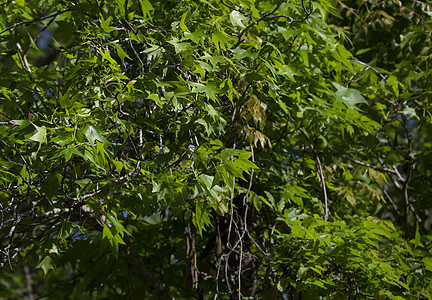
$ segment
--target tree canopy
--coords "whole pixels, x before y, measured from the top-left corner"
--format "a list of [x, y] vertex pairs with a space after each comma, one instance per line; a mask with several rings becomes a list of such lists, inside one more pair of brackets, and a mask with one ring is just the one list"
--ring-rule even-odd
[[271, 0], [74, 0], [14, 1], [0, 3], [0, 297], [7, 299], [156, 299], [245, 299], [432, 299], [432, 102], [430, 61], [432, 57], [432, 1], [360, 0], [351, 1]]

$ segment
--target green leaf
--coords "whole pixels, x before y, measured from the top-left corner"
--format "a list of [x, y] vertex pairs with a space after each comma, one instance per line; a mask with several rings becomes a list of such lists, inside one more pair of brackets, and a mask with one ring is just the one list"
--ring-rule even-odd
[[247, 153], [240, 153], [239, 157], [235, 161], [237, 167], [249, 174], [249, 169], [251, 168], [255, 169], [259, 169], [257, 165], [256, 165], [248, 159], [250, 157], [252, 153]]
[[224, 170], [229, 174], [235, 177], [237, 177], [241, 178], [245, 180], [245, 179], [241, 171], [241, 170], [236, 162], [226, 162], [223, 166]]
[[416, 224], [415, 240], [415, 247], [416, 249], [418, 245], [419, 245], [421, 237], [420, 238], [419, 227], [418, 221]]
[[102, 239], [107, 239], [111, 244], [111, 240], [113, 239], [113, 236], [111, 230], [105, 225], [104, 225], [102, 233]]
[[214, 45], [219, 51], [222, 50], [226, 51], [227, 50], [226, 46], [231, 42], [235, 39], [234, 38], [221, 31], [218, 31], [212, 34], [212, 41]]
[[354, 195], [352, 191], [351, 190], [347, 190], [345, 196], [346, 200], [354, 207], [356, 206], [356, 200]]
[[203, 182], [209, 189], [212, 185], [212, 183], [214, 179], [214, 176], [210, 176], [205, 174], [201, 174], [199, 177], [202, 183]]
[[232, 51], [233, 53], [233, 59], [240, 60], [244, 59], [245, 58], [250, 58], [253, 60], [257, 58], [258, 54], [255, 52], [249, 51], [238, 47]]
[[195, 216], [194, 221], [195, 225], [197, 228], [200, 235], [201, 237], [202, 235], [202, 231], [204, 230], [205, 226], [211, 225], [210, 218], [210, 217], [207, 210], [208, 204], [209, 203], [203, 202], [199, 202], [196, 204], [195, 211]]
[[109, 143], [102, 134], [101, 130], [94, 126], [93, 124], [89, 123], [84, 127], [84, 128], [82, 131], [85, 136], [92, 146], [94, 146], [96, 140], [102, 143], [106, 143], [109, 144]]
[[[106, 214], [107, 218], [113, 225], [117, 232], [124, 233], [131, 235], [121, 223], [114, 215], [115, 214]], [[120, 242], [123, 243], [123, 242], [124, 241]]]
[[175, 37], [171, 40], [167, 42], [169, 43], [174, 46], [174, 47], [176, 54], [178, 54], [189, 49], [189, 48], [193, 45], [187, 42], [182, 42], [176, 38]]
[[45, 256], [42, 261], [35, 267], [40, 268], [42, 268], [43, 271], [45, 276], [46, 278], [46, 276], [50, 270], [54, 269], [55, 267], [54, 263], [51, 257], [49, 256]]
[[124, 51], [120, 45], [116, 44], [115, 46], [117, 51], [117, 53], [120, 58], [122, 62], [123, 64], [124, 62], [125, 57], [129, 59], [131, 58], [124, 52]]
[[212, 83], [205, 85], [198, 83], [191, 82], [190, 84], [195, 87], [195, 91], [199, 93], [205, 93], [207, 96], [209, 98], [216, 101], [217, 100], [215, 94], [221, 93], [222, 91], [218, 86], [216, 83]]
[[117, 8], [119, 11], [121, 17], [124, 18], [125, 18], [125, 1], [127, 0], [115, 0], [117, 4]]
[[122, 174], [121, 173], [124, 169], [125, 168], [125, 164], [122, 162], [117, 160], [113, 160], [112, 162], [114, 165], [118, 174]]
[[102, 51], [100, 49], [100, 52], [103, 57], [110, 62], [111, 66], [117, 67], [118, 65], [116, 61], [112, 58], [108, 50], [104, 49], [106, 50]]
[[47, 142], [47, 131], [45, 126], [40, 127], [32, 123], [33, 127], [34, 126], [36, 130], [36, 132], [28, 139], [39, 143], [39, 150], [42, 144]]
[[101, 21], [101, 27], [104, 31], [108, 33], [116, 29], [116, 27], [110, 26], [109, 25], [111, 21], [111, 16], [110, 16], [105, 20]]
[[155, 102], [159, 107], [163, 107], [163, 105], [167, 102], [165, 98], [159, 96], [159, 95], [152, 93], [148, 95], [147, 98], [151, 100], [155, 101]]
[[141, 7], [144, 18], [145, 17], [151, 20], [152, 20], [152, 16], [151, 13], [154, 9], [151, 3], [147, 0], [139, 0]]
[[357, 56], [368, 52], [374, 49], [372, 48], [363, 48], [359, 50], [354, 54]]
[[426, 270], [430, 272], [432, 272], [432, 257], [426, 257], [422, 259], [422, 261]]
[[188, 11], [186, 11], [182, 16], [180, 22], [180, 27], [184, 32], [188, 32], [189, 30], [185, 24], [185, 21], [188, 14]]
[[198, 30], [192, 33], [188, 32], [184, 32], [185, 39], [186, 38], [192, 40], [195, 44], [199, 44], [201, 40], [205, 38], [206, 36], [202, 31]]
[[409, 119], [416, 118], [414, 119], [420, 120], [420, 119], [416, 113], [416, 110], [408, 106], [407, 107], [406, 105], [402, 111], [403, 114], [407, 115]]
[[291, 235], [296, 238], [304, 238], [305, 236], [305, 231], [303, 227], [297, 222], [292, 226], [291, 231]]
[[249, 19], [241, 13], [235, 10], [233, 10], [230, 14], [230, 19], [233, 26], [238, 26], [241, 28], [245, 28], [247, 24]]
[[71, 158], [73, 154], [77, 155], [78, 156], [83, 157], [83, 154], [76, 149], [75, 147], [70, 147], [72, 148], [67, 148], [61, 151], [60, 151], [59, 155], [63, 155], [65, 159], [66, 162], [68, 162]]
[[108, 241], [108, 243], [115, 257], [118, 257], [119, 248], [118, 244], [125, 244], [123, 240], [115, 229], [110, 228], [104, 224], [103, 227], [102, 235], [102, 239]]
[[75, 183], [77, 183], [81, 188], [85, 188], [90, 184], [92, 183], [91, 179], [87, 178], [86, 178], [84, 179], [83, 179], [75, 181]]
[[355, 109], [359, 109], [355, 106], [362, 103], [367, 103], [365, 99], [362, 95], [361, 92], [355, 89], [350, 88], [346, 88], [334, 82], [333, 83], [337, 90], [336, 95], [338, 100], [345, 104], [347, 108], [357, 110]]

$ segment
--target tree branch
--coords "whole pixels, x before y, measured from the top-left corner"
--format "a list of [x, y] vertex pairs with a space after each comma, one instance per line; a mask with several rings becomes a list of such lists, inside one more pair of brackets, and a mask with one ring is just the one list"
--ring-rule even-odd
[[28, 21], [24, 21], [16, 23], [8, 27], [2, 31], [1, 30], [0, 35], [7, 31], [11, 30], [19, 26], [24, 25], [29, 25], [35, 22], [50, 18], [55, 17], [65, 12], [67, 12], [72, 10], [74, 9], [70, 8], [65, 10], [57, 12], [53, 14], [45, 16]]
[[136, 276], [146, 285], [156, 292], [160, 300], [161, 299], [174, 299], [169, 290], [167, 286], [158, 278], [145, 267], [140, 258], [131, 244], [130, 240], [125, 236], [123, 238], [125, 245], [119, 245], [119, 255], [124, 261], [127, 265], [129, 270]]

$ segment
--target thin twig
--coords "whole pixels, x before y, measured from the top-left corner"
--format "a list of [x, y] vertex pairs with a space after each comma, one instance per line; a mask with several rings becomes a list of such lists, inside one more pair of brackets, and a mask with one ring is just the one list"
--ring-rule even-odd
[[61, 14], [65, 12], [71, 11], [74, 9], [70, 8], [69, 9], [63, 10], [47, 16], [45, 16], [28, 21], [24, 21], [16, 23], [8, 27], [2, 31], [1, 30], [0, 35], [7, 31], [14, 29], [19, 26], [23, 25], [27, 25], [46, 19], [54, 17]]
[[[319, 157], [316, 153], [316, 159], [319, 170], [319, 174], [320, 180], [322, 184], [323, 188], [324, 199], [325, 205], [325, 211], [324, 220], [327, 221], [328, 219], [328, 198], [326, 189], [326, 185], [323, 172], [322, 165]], [[314, 151], [315, 153], [315, 149], [313, 147]]]

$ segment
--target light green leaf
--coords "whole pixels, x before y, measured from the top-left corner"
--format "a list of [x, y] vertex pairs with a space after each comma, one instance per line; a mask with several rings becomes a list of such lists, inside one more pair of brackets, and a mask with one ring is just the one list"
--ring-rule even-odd
[[36, 132], [30, 137], [29, 138], [30, 140], [35, 141], [39, 143], [39, 149], [41, 145], [42, 144], [47, 142], [47, 131], [45, 126], [40, 127], [32, 123], [32, 125], [36, 128]]
[[212, 41], [215, 46], [219, 51], [222, 50], [226, 51], [227, 50], [226, 45], [230, 42], [234, 40], [234, 37], [232, 37], [223, 32], [219, 31], [218, 31], [212, 34]]
[[116, 27], [110, 26], [109, 25], [111, 21], [111, 16], [109, 17], [105, 20], [101, 21], [101, 27], [104, 31], [108, 33], [116, 29]]
[[152, 100], [156, 102], [155, 103], [160, 107], [164, 107], [162, 106], [167, 102], [165, 98], [162, 97], [162, 99], [159, 95], [152, 93], [148, 95], [147, 98]]
[[223, 92], [218, 86], [216, 83], [212, 83], [205, 85], [204, 84], [191, 82], [190, 84], [195, 87], [195, 91], [199, 93], [203, 93], [204, 92], [207, 96], [209, 98], [213, 100], [216, 100], [216, 98], [215, 94]]
[[206, 110], [213, 119], [213, 120], [217, 121], [215, 120], [220, 120], [220, 117], [218, 111], [216, 111], [214, 107], [210, 103], [206, 103], [205, 106], [205, 108]]
[[116, 171], [120, 174], [123, 169], [124, 169], [125, 165], [124, 166], [123, 162], [116, 160], [112, 160], [112, 162], [114, 165], [116, 169]]
[[108, 50], [104, 49], [106, 50], [102, 51], [100, 50], [101, 55], [107, 60], [109, 61], [111, 65], [115, 67], [116, 66], [118, 66], [117, 62], [112, 58]]
[[359, 109], [355, 106], [358, 104], [365, 103], [367, 103], [365, 99], [361, 94], [361, 92], [355, 89], [342, 87], [343, 86], [333, 82], [333, 84], [336, 88], [337, 90], [336, 95], [338, 100], [345, 104], [347, 108], [354, 109], [354, 110]]
[[238, 47], [232, 51], [234, 55], [233, 54], [233, 59], [240, 60], [244, 59], [245, 58], [249, 58], [254, 59], [259, 55], [255, 52], [249, 51]]
[[426, 270], [432, 272], [432, 257], [426, 257], [422, 259], [422, 261], [424, 265]]
[[416, 113], [415, 109], [412, 108], [408, 106], [405, 106], [403, 110], [401, 112], [406, 115], [407, 115], [409, 119], [416, 118], [414, 119], [420, 120], [420, 119]]
[[238, 11], [235, 10], [231, 12], [230, 17], [231, 22], [234, 26], [238, 26], [242, 28], [245, 28], [249, 19]]
[[206, 186], [210, 188], [212, 185], [213, 179], [214, 181], [214, 176], [210, 176], [205, 174], [201, 174], [199, 177], [200, 181], [204, 183]]
[[95, 141], [97, 140], [102, 143], [107, 143], [109, 144], [108, 140], [106, 140], [99, 129], [90, 123], [88, 123], [84, 128], [82, 132], [93, 147], [95, 145]]
[[92, 183], [91, 179], [87, 178], [79, 180], [77, 180], [74, 182], [80, 186], [80, 187], [85, 188], [91, 183]]
[[234, 162], [226, 162], [223, 166], [227, 173], [235, 177], [237, 177], [241, 178], [245, 180], [245, 179], [241, 171], [241, 170], [238, 165]]
[[356, 200], [352, 191], [351, 190], [347, 190], [345, 196], [346, 200], [354, 207], [356, 206]]
[[191, 40], [196, 44], [199, 44], [200, 41], [206, 37], [206, 36], [202, 31], [198, 30], [192, 33], [188, 32], [184, 32], [184, 37]]
[[71, 158], [73, 154], [77, 155], [81, 157], [83, 157], [83, 154], [76, 149], [77, 148], [72, 147], [71, 148], [67, 148], [63, 150], [59, 153], [59, 155], [63, 155], [65, 159], [66, 162], [68, 162]]
[[151, 20], [152, 18], [151, 13], [154, 9], [151, 3], [147, 0], [139, 0], [143, 14], [144, 17], [146, 17]]
[[185, 20], [188, 14], [188, 11], [186, 11], [182, 16], [180, 22], [180, 27], [184, 32], [188, 32], [189, 30], [185, 24]]
[[242, 170], [249, 174], [249, 169], [251, 168], [255, 169], [259, 169], [257, 165], [256, 165], [247, 158], [249, 158], [248, 153], [242, 153], [238, 156], [240, 157], [236, 160], [235, 159], [236, 166], [237, 166]]
[[47, 275], [47, 274], [50, 270], [55, 268], [54, 263], [51, 257], [50, 256], [46, 256], [36, 267], [38, 268], [42, 268], [43, 271], [45, 276]]
[[131, 234], [126, 230], [126, 229], [115, 216], [111, 214], [106, 214], [107, 218], [111, 221], [114, 227], [118, 232], [125, 233], [129, 235]]
[[183, 51], [187, 51], [186, 50], [193, 45], [187, 42], [182, 42], [176, 38], [175, 37], [171, 40], [167, 42], [173, 45], [176, 53], [177, 54]]

